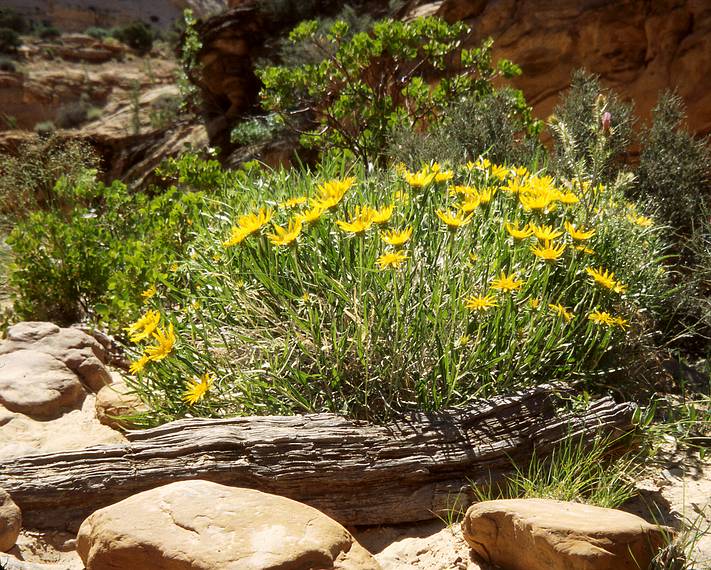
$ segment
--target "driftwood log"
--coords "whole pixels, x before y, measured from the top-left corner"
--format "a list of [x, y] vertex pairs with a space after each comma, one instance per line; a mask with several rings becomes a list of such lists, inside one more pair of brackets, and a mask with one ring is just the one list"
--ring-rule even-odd
[[576, 435], [619, 434], [630, 429], [634, 406], [603, 397], [579, 412], [560, 411], [560, 387], [544, 385], [517, 394], [480, 401], [464, 409], [431, 414], [415, 414], [398, 422], [382, 426], [348, 420], [330, 413], [288, 417], [245, 417], [219, 420], [187, 419], [146, 430], [127, 432], [127, 444], [97, 446], [77, 451], [27, 456], [0, 462], [0, 488], [6, 489], [21, 509], [26, 527], [75, 529], [90, 512], [139, 492], [178, 480], [200, 478], [234, 486], [244, 486], [286, 496], [318, 508], [345, 525], [404, 523], [429, 519], [459, 500], [466, 503], [471, 497], [470, 482], [496, 481], [516, 462], [525, 461], [534, 451], [544, 453], [566, 438]]

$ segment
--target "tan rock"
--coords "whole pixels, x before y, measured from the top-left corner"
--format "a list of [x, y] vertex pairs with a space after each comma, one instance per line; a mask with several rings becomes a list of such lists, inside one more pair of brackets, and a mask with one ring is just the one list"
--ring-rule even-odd
[[652, 557], [664, 540], [662, 530], [634, 515], [616, 510], [559, 501], [539, 499], [513, 499], [481, 502], [470, 507], [462, 524], [464, 538], [478, 556], [489, 563], [499, 565], [510, 570], [636, 570], [647, 568]]
[[11, 411], [18, 412], [37, 418], [52, 418], [58, 416], [65, 410], [79, 406], [85, 396], [85, 392], [77, 377], [64, 363], [46, 353], [33, 350], [19, 350], [6, 354], [0, 355], [0, 403]]
[[88, 570], [107, 570], [115, 568], [150, 568], [154, 570], [275, 570], [380, 569], [378, 563], [355, 540], [345, 528], [317, 510], [289, 499], [248, 489], [229, 487], [201, 480], [174, 483], [138, 494], [95, 512], [83, 522], [77, 538], [77, 550]]
[[21, 514], [20, 510], [7, 493], [2, 489], [0, 489], [0, 552], [5, 552], [15, 545], [21, 529]]
[[105, 386], [97, 393], [95, 402], [97, 418], [99, 422], [115, 429], [119, 429], [123, 427], [131, 427], [125, 422], [116, 418], [119, 416], [125, 416], [148, 410], [141, 400], [126, 384], [121, 381], [115, 381], [110, 385]]

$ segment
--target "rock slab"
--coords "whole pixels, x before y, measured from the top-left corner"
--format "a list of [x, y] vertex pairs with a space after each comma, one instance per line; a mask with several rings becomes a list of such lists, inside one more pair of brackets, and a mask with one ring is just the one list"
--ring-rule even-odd
[[464, 538], [477, 555], [487, 562], [512, 570], [636, 570], [646, 568], [659, 547], [664, 543], [663, 530], [634, 515], [616, 510], [560, 501], [540, 499], [513, 499], [481, 502], [470, 507], [462, 524]]
[[93, 513], [82, 523], [77, 539], [77, 551], [88, 570], [109, 570], [119, 568], [150, 568], [154, 570], [304, 570], [379, 570], [380, 566], [368, 552], [360, 546], [345, 528], [317, 510], [292, 500], [249, 489], [229, 487], [202, 480], [193, 480], [173, 483], [140, 493]]
[[0, 489], [0, 552], [6, 552], [15, 545], [21, 529], [21, 511], [4, 490]]
[[109, 385], [105, 386], [97, 393], [96, 398], [95, 406], [97, 418], [99, 422], [114, 429], [129, 428], [134, 427], [127, 421], [118, 418], [121, 416], [126, 416], [137, 413], [147, 411], [147, 407], [135, 393], [120, 379]]

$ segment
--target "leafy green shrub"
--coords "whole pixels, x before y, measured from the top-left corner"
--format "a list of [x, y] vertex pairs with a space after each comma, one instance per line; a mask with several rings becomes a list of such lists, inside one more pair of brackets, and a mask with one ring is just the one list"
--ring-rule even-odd
[[38, 123], [34, 126], [34, 130], [37, 135], [43, 138], [49, 137], [55, 133], [56, 127], [52, 121], [45, 121]]
[[54, 26], [43, 26], [36, 31], [36, 35], [40, 38], [44, 40], [51, 41], [56, 39], [61, 36], [61, 31]]
[[[77, 183], [86, 170], [97, 169], [99, 164], [99, 158], [92, 146], [76, 140], [64, 140], [54, 137], [50, 137], [21, 145], [16, 155], [0, 154], [0, 228], [9, 229], [18, 221], [23, 219], [31, 212], [38, 210], [65, 208], [64, 200], [54, 192], [55, 181], [64, 177], [69, 185]], [[48, 130], [54, 126], [48, 121], [47, 126]]]
[[[660, 269], [660, 228], [634, 223], [619, 184], [592, 187], [586, 182], [559, 180], [520, 167], [497, 165], [482, 160], [452, 170], [435, 164], [414, 173], [400, 169], [370, 173], [357, 167], [347, 175], [342, 162], [327, 162], [318, 173], [248, 171], [215, 188], [214, 202], [194, 223], [195, 238], [188, 256], [178, 263], [183, 281], [153, 297], [150, 309], [130, 330], [136, 343], [134, 388], [151, 405], [154, 421], [178, 416], [329, 411], [378, 420], [409, 409], [433, 410], [553, 379], [591, 379], [604, 357], [616, 348], [624, 352], [626, 331], [645, 326], [641, 314], [655, 309], [666, 280]], [[183, 165], [183, 183], [191, 184], [190, 166]]]
[[151, 26], [143, 22], [137, 21], [115, 30], [112, 33], [113, 37], [117, 38], [142, 55], [148, 53], [152, 48], [155, 37], [155, 32]]
[[[295, 42], [308, 41], [319, 48], [325, 57], [319, 62], [294, 65], [272, 66], [257, 70], [263, 85], [261, 95], [263, 107], [279, 115], [286, 125], [296, 128], [293, 117], [305, 117], [308, 131], [302, 138], [302, 145], [323, 149], [334, 148], [353, 153], [365, 162], [383, 160], [389, 131], [394, 125], [406, 125], [414, 129], [430, 123], [452, 103], [464, 97], [478, 97], [493, 91], [491, 81], [500, 76], [509, 77], [521, 71], [509, 61], [501, 60], [495, 68], [491, 61], [491, 40], [486, 41], [479, 49], [461, 50], [461, 37], [469, 31], [463, 23], [448, 24], [438, 18], [422, 18], [407, 22], [383, 20], [374, 24], [371, 31], [349, 35], [349, 25], [343, 21], [336, 21], [326, 33], [320, 33], [318, 20], [303, 22], [292, 31], [290, 37]], [[457, 75], [445, 75], [446, 64], [456, 62]], [[444, 75], [433, 88], [427, 81], [440, 75]]]
[[23, 34], [28, 32], [30, 28], [29, 23], [23, 15], [11, 8], [0, 8], [0, 28], [4, 28], [13, 30], [18, 34]]
[[111, 31], [105, 28], [99, 27], [89, 27], [83, 32], [87, 35], [99, 40], [103, 40], [111, 37]]
[[592, 173], [593, 182], [613, 180], [624, 164], [624, 156], [631, 140], [633, 119], [632, 106], [624, 103], [612, 92], [601, 88], [598, 77], [581, 70], [575, 70], [572, 75], [570, 88], [554, 111], [551, 124], [551, 131], [554, 143], [553, 160], [557, 172], [567, 177], [578, 177], [584, 172]]
[[14, 73], [17, 71], [17, 66], [15, 61], [6, 57], [0, 57], [0, 71]]
[[529, 163], [536, 154], [543, 153], [537, 136], [540, 126], [539, 122], [534, 120], [521, 92], [513, 89], [502, 89], [452, 105], [439, 119], [424, 132], [416, 132], [405, 126], [398, 127], [393, 131], [390, 152], [394, 159], [415, 168], [439, 158], [452, 163], [463, 163], [483, 155], [495, 162]]
[[230, 143], [238, 145], [251, 145], [265, 142], [274, 138], [277, 132], [282, 128], [275, 115], [269, 115], [265, 116], [256, 116], [248, 118], [240, 122], [231, 130], [230, 137]]
[[130, 192], [122, 182], [114, 181], [109, 187], [96, 181], [95, 171], [85, 170], [71, 181], [60, 177], [53, 189], [54, 202], [63, 207], [37, 210], [18, 222], [6, 241], [12, 248], [14, 261], [10, 269], [9, 282], [14, 292], [16, 316], [25, 319], [50, 320], [67, 324], [90, 316], [117, 333], [126, 321], [136, 315], [144, 299], [150, 296], [156, 287], [169, 286], [173, 260], [180, 253], [186, 242], [190, 223], [200, 207], [201, 196], [191, 193], [179, 193], [174, 187], [161, 195], [151, 198], [144, 194]]
[[9, 28], [4, 28], [0, 27], [0, 53], [15, 53], [17, 49], [22, 43], [18, 33]]

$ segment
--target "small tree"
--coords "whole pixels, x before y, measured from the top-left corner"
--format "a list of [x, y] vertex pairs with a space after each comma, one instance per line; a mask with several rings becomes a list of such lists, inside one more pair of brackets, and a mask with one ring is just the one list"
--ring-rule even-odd
[[143, 22], [133, 22], [118, 30], [113, 33], [114, 37], [125, 43], [140, 54], [147, 54], [152, 48], [155, 37], [153, 29], [148, 25]]
[[0, 53], [14, 53], [21, 44], [22, 43], [18, 33], [11, 29], [7, 28], [0, 28]]
[[352, 151], [365, 162], [382, 160], [390, 130], [395, 126], [404, 125], [412, 129], [420, 129], [438, 118], [448, 106], [467, 97], [478, 97], [493, 91], [492, 80], [499, 76], [510, 77], [520, 73], [520, 69], [508, 60], [501, 60], [494, 67], [491, 56], [492, 39], [488, 39], [479, 48], [468, 50], [461, 47], [463, 38], [471, 31], [462, 23], [448, 24], [439, 18], [424, 18], [406, 22], [385, 19], [375, 23], [370, 31], [349, 35], [349, 25], [340, 19], [324, 33], [318, 31], [318, 21], [303, 22], [290, 33], [292, 42], [310, 41], [323, 57], [320, 62], [266, 67], [257, 72], [264, 85], [261, 94], [263, 106], [268, 110], [277, 113], [286, 125], [301, 131], [304, 146], [324, 149], [329, 147]]

